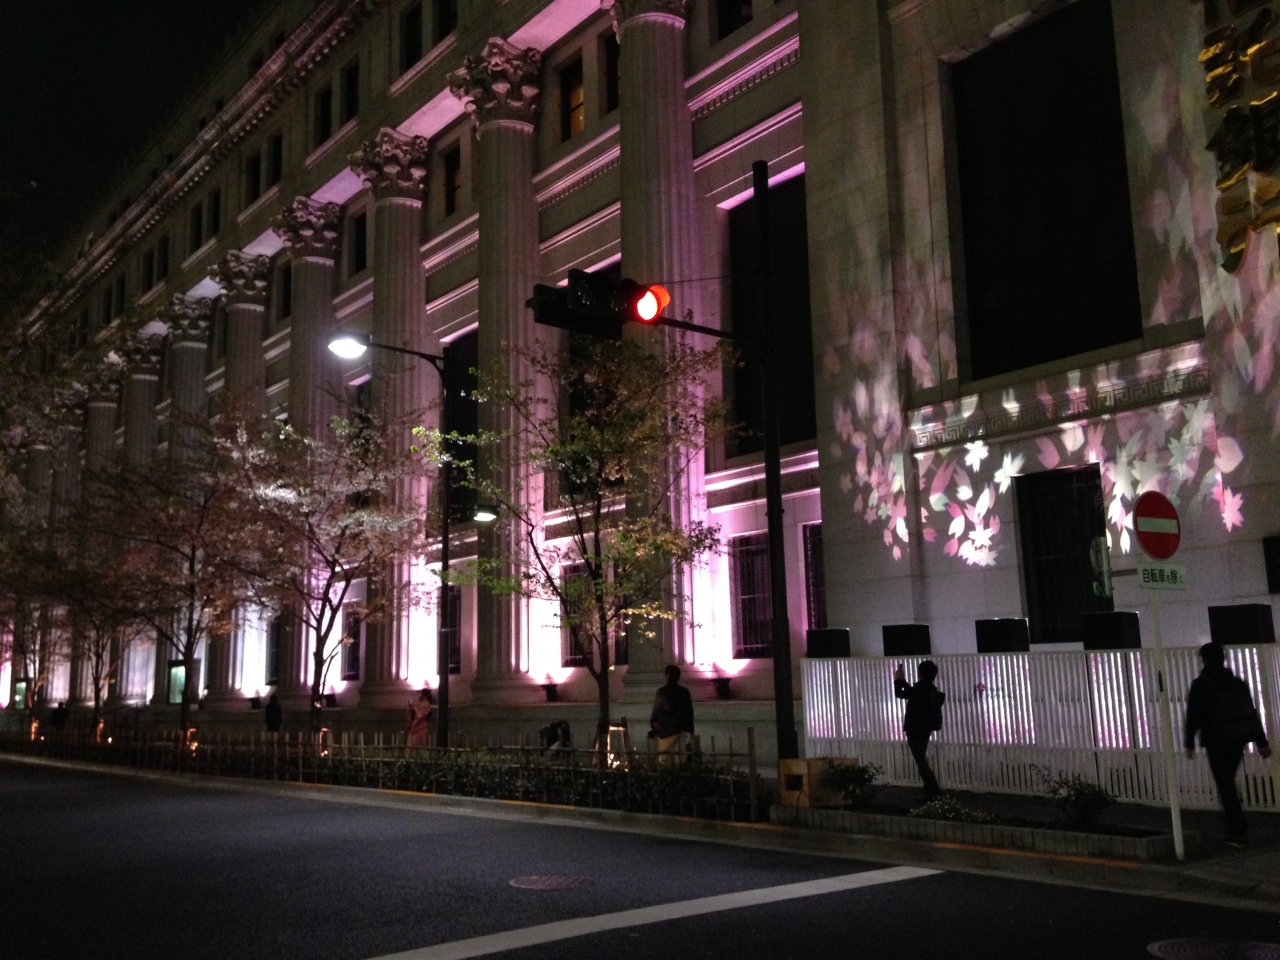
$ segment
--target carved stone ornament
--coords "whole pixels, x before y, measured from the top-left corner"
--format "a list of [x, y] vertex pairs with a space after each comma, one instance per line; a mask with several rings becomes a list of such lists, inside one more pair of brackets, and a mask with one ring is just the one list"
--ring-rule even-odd
[[60, 427], [78, 427], [83, 417], [84, 405], [88, 396], [88, 389], [83, 383], [72, 383], [55, 389], [53, 395], [55, 416]]
[[103, 404], [114, 405], [118, 400], [120, 379], [123, 367], [118, 356], [113, 353], [87, 377], [88, 403], [93, 404]]
[[[647, 14], [663, 14], [684, 19], [688, 17], [689, 0], [613, 0], [611, 7], [615, 28], [635, 17]], [[609, 5], [607, 0], [601, 6]]]
[[163, 352], [164, 336], [158, 333], [144, 331], [123, 347], [129, 376], [158, 376]]
[[321, 202], [305, 196], [295, 197], [293, 204], [282, 209], [281, 213], [272, 221], [272, 227], [294, 257], [313, 257], [335, 260], [339, 235], [340, 208], [337, 204]]
[[428, 168], [428, 139], [420, 136], [409, 136], [389, 128], [382, 128], [374, 139], [365, 141], [359, 149], [349, 157], [350, 167], [370, 184], [377, 198], [402, 197], [421, 200], [424, 192], [424, 181]]
[[170, 328], [172, 341], [176, 343], [190, 342], [206, 344], [212, 312], [212, 301], [206, 298], [189, 297], [181, 294], [176, 294], [161, 308], [161, 316]]
[[492, 120], [514, 120], [532, 122], [536, 107], [543, 56], [537, 49], [516, 47], [501, 38], [495, 37], [490, 39], [479, 56], [465, 56], [462, 68], [449, 75], [450, 88], [454, 95], [464, 101], [465, 107], [480, 125]]
[[217, 263], [210, 267], [210, 277], [222, 287], [228, 304], [251, 304], [264, 305], [266, 301], [270, 262], [267, 257], [247, 254], [241, 251], [233, 250], [227, 252]]

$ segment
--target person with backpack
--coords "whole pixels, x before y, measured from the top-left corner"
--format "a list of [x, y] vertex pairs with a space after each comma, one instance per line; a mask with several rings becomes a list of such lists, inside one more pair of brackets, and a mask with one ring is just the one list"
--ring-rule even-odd
[[1219, 644], [1211, 642], [1199, 648], [1202, 670], [1192, 683], [1188, 694], [1184, 741], [1188, 758], [1194, 759], [1197, 732], [1205, 750], [1227, 822], [1229, 832], [1224, 841], [1229, 845], [1242, 847], [1246, 842], [1246, 823], [1236, 785], [1236, 776], [1247, 744], [1255, 743], [1262, 758], [1269, 758], [1271, 753], [1260, 717], [1246, 683], [1234, 675], [1225, 664], [1225, 652]]
[[895, 697], [907, 701], [903, 725], [908, 745], [924, 785], [926, 802], [939, 796], [942, 790], [927, 760], [927, 748], [932, 734], [942, 728], [942, 708], [946, 695], [937, 689], [934, 683], [938, 674], [938, 667], [932, 660], [924, 660], [918, 666], [918, 680], [914, 685], [906, 681], [904, 665], [899, 664], [894, 674]]

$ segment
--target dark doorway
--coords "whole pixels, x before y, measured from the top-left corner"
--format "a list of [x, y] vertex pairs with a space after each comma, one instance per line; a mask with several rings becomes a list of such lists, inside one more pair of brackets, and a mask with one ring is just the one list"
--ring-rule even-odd
[[1112, 597], [1096, 596], [1090, 554], [1093, 539], [1106, 536], [1104, 501], [1099, 468], [1096, 464], [1077, 469], [1050, 471], [1016, 478], [1015, 487], [1024, 583], [1031, 643], [1082, 642], [1081, 614], [1114, 610]]

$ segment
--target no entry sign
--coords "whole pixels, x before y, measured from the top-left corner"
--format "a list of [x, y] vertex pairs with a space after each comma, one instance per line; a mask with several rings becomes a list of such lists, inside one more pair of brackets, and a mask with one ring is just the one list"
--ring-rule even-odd
[[1134, 511], [1134, 529], [1139, 544], [1148, 555], [1157, 560], [1166, 560], [1176, 552], [1180, 543], [1180, 525], [1176, 508], [1163, 494], [1152, 491], [1143, 494], [1137, 501]]

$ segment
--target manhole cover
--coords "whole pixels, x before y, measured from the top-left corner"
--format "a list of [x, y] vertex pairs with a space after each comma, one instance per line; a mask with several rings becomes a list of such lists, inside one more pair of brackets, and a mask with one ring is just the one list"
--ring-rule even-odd
[[1213, 938], [1187, 938], [1160, 941], [1150, 944], [1148, 948], [1149, 953], [1164, 960], [1280, 960], [1280, 945]]
[[510, 885], [519, 889], [542, 890], [554, 890], [579, 888], [591, 884], [592, 880], [587, 877], [567, 875], [531, 875], [533, 876], [518, 877], [509, 881]]

